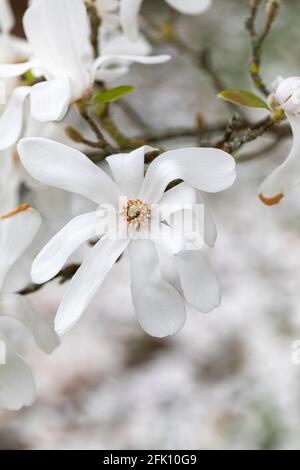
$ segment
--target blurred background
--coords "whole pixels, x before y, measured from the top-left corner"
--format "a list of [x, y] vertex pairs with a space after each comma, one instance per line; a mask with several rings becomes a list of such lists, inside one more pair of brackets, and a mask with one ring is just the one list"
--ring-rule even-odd
[[[189, 310], [186, 325], [177, 336], [162, 340], [152, 338], [143, 333], [135, 319], [130, 297], [127, 258], [116, 264], [79, 324], [64, 338], [61, 347], [49, 358], [33, 347], [27, 347], [27, 360], [32, 366], [38, 386], [38, 395], [35, 405], [16, 413], [0, 410], [0, 449], [300, 449], [300, 366], [292, 363], [292, 343], [300, 338], [300, 188], [296, 188], [279, 206], [266, 207], [257, 199], [257, 188], [270, 171], [287, 156], [291, 142], [289, 136], [269, 152], [259, 151], [271, 139], [267, 136], [257, 144], [246, 146], [239, 156], [237, 184], [223, 193], [209, 198], [209, 204], [215, 215], [218, 227], [218, 238], [215, 248], [206, 253], [219, 276], [223, 291], [222, 306], [206, 316]], [[162, 66], [150, 67], [136, 66], [119, 83], [135, 85], [136, 91], [127, 100], [152, 130], [193, 126], [198, 112], [210, 126], [231, 116], [223, 102], [218, 100], [211, 78], [206, 71], [194, 65], [189, 56], [168, 45], [161, 45], [154, 50], [171, 52], [174, 60]], [[210, 49], [215, 70], [226, 86], [253, 89], [248, 75], [249, 47], [244, 22], [249, 13], [247, 0], [214, 0], [212, 9], [199, 17], [182, 16], [176, 20], [179, 36], [195, 50]], [[300, 14], [300, 2], [284, 0], [282, 8], [265, 45], [262, 73], [269, 84], [278, 76], [300, 75], [298, 18]], [[52, 282], [31, 298], [40, 312], [54, 318], [64, 287]], [[145, 1], [144, 9], [156, 23], [167, 18], [168, 11], [163, 0]], [[124, 114], [116, 107], [116, 118], [127, 134], [136, 132]], [[195, 144], [192, 139], [179, 139], [163, 145], [172, 146]], [[13, 0], [13, 4], [20, 19], [26, 2]], [[257, 120], [264, 116], [262, 111], [255, 111], [250, 118]], [[260, 155], [252, 160], [247, 157], [258, 150]], [[22, 34], [19, 23], [15, 32]]]

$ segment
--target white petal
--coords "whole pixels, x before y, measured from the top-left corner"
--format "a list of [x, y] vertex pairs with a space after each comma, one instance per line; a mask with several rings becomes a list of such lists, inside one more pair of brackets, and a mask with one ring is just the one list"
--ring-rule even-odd
[[70, 81], [67, 77], [46, 82], [42, 82], [33, 86], [31, 93], [31, 112], [34, 119], [41, 122], [58, 121], [62, 120], [68, 111], [72, 96]]
[[156, 249], [159, 259], [160, 266], [163, 277], [182, 295], [183, 293], [182, 289], [179, 275], [177, 267], [175, 260], [174, 255], [170, 249], [171, 248], [160, 241], [156, 241], [155, 244]]
[[205, 196], [199, 191], [197, 191], [197, 203], [200, 204], [204, 204], [204, 240], [206, 244], [210, 247], [214, 247], [217, 237], [217, 230], [216, 223], [214, 217], [212, 213], [208, 207], [208, 205], [205, 200]]
[[99, 72], [96, 71], [100, 68], [107, 68], [124, 66], [128, 65], [132, 63], [138, 63], [147, 65], [156, 64], [160, 64], [166, 62], [171, 59], [171, 56], [164, 54], [165, 55], [149, 56], [138, 56], [126, 55], [110, 55], [99, 57], [94, 61], [92, 68], [92, 77], [98, 76]]
[[105, 68], [101, 68], [96, 71], [95, 76], [95, 80], [106, 82], [112, 81], [117, 79], [122, 76], [128, 73], [130, 68], [128, 67], [130, 66], [122, 66], [118, 67], [114, 67], [106, 69]]
[[150, 165], [146, 174], [140, 196], [142, 200], [151, 203], [155, 203], [160, 200], [168, 184], [172, 181], [177, 179], [181, 179], [191, 186], [203, 191], [210, 192], [218, 192], [227, 188], [232, 185], [235, 179], [235, 162], [232, 156], [221, 150], [210, 148], [187, 148], [183, 149], [172, 150], [160, 155]]
[[134, 198], [138, 196], [144, 179], [144, 161], [145, 153], [154, 150], [152, 147], [145, 146], [126, 154], [118, 154], [110, 156], [105, 160], [109, 163], [114, 179], [114, 180], [123, 193], [130, 198]]
[[40, 349], [49, 354], [59, 346], [59, 339], [56, 333], [55, 333], [53, 325], [44, 318], [39, 315], [34, 309], [30, 301], [26, 297], [16, 294], [9, 294], [5, 293], [0, 295], [0, 317], [8, 317], [17, 321], [20, 323], [32, 334], [36, 344]]
[[185, 323], [185, 307], [183, 299], [175, 288], [163, 277], [159, 263], [159, 259], [153, 242], [141, 239], [132, 241], [129, 247], [132, 291], [133, 302], [136, 312], [137, 317], [142, 328], [149, 334], [156, 337], [163, 337], [177, 333]]
[[0, 77], [3, 78], [11, 78], [18, 77], [22, 75], [35, 66], [34, 62], [30, 61], [30, 62], [19, 63], [13, 64], [0, 64]]
[[0, 364], [0, 407], [10, 410], [18, 410], [25, 406], [30, 406], [34, 401], [36, 393], [35, 383], [30, 369], [26, 363], [19, 357], [7, 342], [0, 330], [0, 340], [6, 344], [6, 364]]
[[177, 266], [184, 295], [187, 301], [196, 309], [205, 313], [209, 312], [220, 304], [220, 288], [218, 280], [215, 274], [212, 270], [202, 252], [198, 250], [196, 251], [189, 251], [181, 252], [174, 256], [175, 261]]
[[298, 184], [300, 183], [300, 116], [286, 115], [292, 128], [293, 136], [293, 141], [291, 150], [286, 160], [270, 174], [262, 184], [259, 191], [260, 200], [268, 205], [273, 205], [279, 203], [286, 193]]
[[8, 33], [13, 29], [15, 22], [13, 11], [10, 4], [9, 0], [0, 0], [0, 30], [4, 33]]
[[163, 196], [159, 202], [159, 212], [162, 220], [168, 219], [170, 215], [176, 212], [184, 209], [188, 209], [193, 210], [196, 203], [196, 191], [190, 186], [184, 183], [177, 185], [166, 192], [165, 192]]
[[0, 150], [3, 150], [15, 144], [19, 138], [22, 131], [23, 125], [23, 110], [25, 99], [29, 95], [31, 91], [31, 87], [19, 87], [14, 90], [4, 111], [0, 117]]
[[120, 7], [120, 16], [122, 27], [125, 33], [131, 40], [136, 41], [138, 38], [139, 31], [138, 18], [139, 11], [143, 0], [121, 0]]
[[101, 49], [101, 55], [118, 55], [142, 56], [146, 56], [150, 54], [152, 50], [152, 48], [149, 42], [147, 42], [145, 38], [140, 37], [137, 41], [133, 41], [123, 34], [118, 32], [112, 35], [111, 33], [107, 35], [102, 38]]
[[80, 318], [107, 275], [117, 260], [126, 248], [128, 244], [128, 239], [115, 239], [103, 238], [93, 247], [83, 263], [75, 275], [67, 288], [59, 307], [55, 321], [55, 327], [58, 334], [62, 335], [66, 333], [77, 323]]
[[27, 10], [24, 16], [24, 27], [26, 34], [35, 56], [42, 67], [46, 68], [54, 78], [69, 77], [72, 81], [74, 88], [73, 93], [78, 95], [78, 98], [90, 84], [90, 80], [88, 69], [92, 60], [92, 50], [90, 42], [90, 28], [84, 2], [80, 0], [38, 0]]
[[60, 271], [71, 254], [82, 244], [92, 238], [97, 237], [98, 230], [97, 229], [98, 225], [97, 212], [93, 212], [88, 214], [80, 215], [72, 220], [50, 240], [35, 259], [33, 263], [31, 272], [33, 283], [41, 284], [51, 279]]
[[[190, 186], [185, 183], [182, 183], [164, 193], [163, 197], [159, 202], [159, 213], [162, 220], [166, 220], [169, 224], [176, 221], [175, 219], [171, 221], [168, 217], [175, 212], [184, 210], [193, 212], [195, 217], [193, 227], [196, 228], [196, 217], [198, 217], [198, 226], [200, 239], [204, 237], [205, 243], [210, 247], [214, 246], [217, 236], [216, 225], [213, 216], [204, 201], [204, 198], [200, 191], [196, 191]], [[186, 216], [182, 213], [182, 220]]]
[[212, 1], [210, 0], [166, 0], [167, 3], [174, 8], [180, 12], [184, 14], [197, 15], [202, 13], [212, 6], [211, 5]]
[[300, 109], [300, 101], [299, 97], [300, 91], [300, 77], [294, 76], [286, 79], [282, 80], [277, 88], [275, 93], [275, 97], [279, 105], [288, 113], [297, 114]]
[[21, 206], [18, 213], [13, 212], [4, 216], [0, 217], [0, 286], [1, 286], [9, 269], [19, 258], [31, 243], [39, 228], [41, 223], [41, 218], [38, 212], [33, 209], [26, 206]]
[[26, 170], [30, 173], [32, 177], [44, 184], [52, 186], [79, 194], [99, 204], [114, 204], [118, 207], [120, 191], [107, 174], [90, 161], [86, 156], [77, 150], [52, 140], [40, 138], [30, 138], [21, 140], [18, 145], [18, 149], [21, 160]]

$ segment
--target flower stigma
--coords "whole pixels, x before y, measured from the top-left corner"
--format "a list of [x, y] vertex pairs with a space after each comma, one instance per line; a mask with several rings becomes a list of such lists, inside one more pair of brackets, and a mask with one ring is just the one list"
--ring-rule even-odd
[[126, 221], [129, 225], [134, 224], [143, 224], [149, 220], [151, 215], [151, 210], [149, 205], [139, 199], [133, 199], [128, 201], [126, 205], [122, 208], [121, 214]]

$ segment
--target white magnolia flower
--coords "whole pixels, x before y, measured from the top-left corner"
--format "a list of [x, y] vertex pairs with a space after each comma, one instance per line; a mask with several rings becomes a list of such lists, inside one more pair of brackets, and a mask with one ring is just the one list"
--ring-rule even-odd
[[[30, 95], [31, 113], [34, 119], [41, 122], [60, 121], [65, 117], [70, 104], [87, 95], [92, 89], [95, 80], [106, 80], [108, 71], [115, 66], [127, 65], [132, 62], [137, 62], [145, 64], [154, 64], [166, 62], [170, 57], [166, 55], [151, 57], [124, 55], [108, 55], [99, 57], [94, 60], [92, 47], [90, 41], [90, 25], [83, 0], [35, 0], [24, 15], [24, 27], [27, 38], [32, 50], [33, 57], [31, 61], [23, 63], [0, 65], [0, 77], [11, 77], [20, 76], [31, 69], [43, 76], [47, 79], [32, 86], [20, 86], [15, 89], [7, 106], [0, 119], [0, 149], [4, 149], [14, 144], [19, 138], [23, 124], [23, 109], [26, 98]], [[110, 80], [114, 75], [110, 73]]]
[[[58, 345], [59, 341], [57, 336], [49, 324], [42, 318], [37, 315], [28, 299], [18, 294], [3, 292], [3, 284], [9, 270], [28, 247], [33, 239], [40, 225], [41, 220], [38, 212], [27, 206], [22, 206], [0, 218], [0, 319], [0, 326], [5, 318], [21, 323], [33, 336], [37, 345], [43, 350], [48, 353], [52, 352]], [[0, 365], [0, 407], [12, 410], [16, 410], [33, 403], [35, 396], [35, 383], [30, 369], [16, 351], [6, 335], [3, 328], [0, 328], [0, 346], [1, 350]]]
[[[105, 233], [106, 222], [100, 215], [100, 210], [82, 215], [70, 221], [46, 246], [34, 261], [32, 269], [32, 277], [35, 283], [43, 283], [52, 278], [59, 272], [70, 255], [83, 243], [96, 237], [101, 238], [92, 249], [69, 285], [65, 293], [56, 317], [56, 331], [63, 335], [76, 324], [107, 274], [124, 251], [128, 251], [130, 261], [132, 297], [137, 317], [143, 329], [152, 336], [162, 337], [173, 334], [180, 330], [185, 321], [185, 300], [198, 310], [208, 312], [218, 305], [220, 296], [218, 282], [201, 251], [181, 251], [181, 240], [169, 237], [165, 244], [162, 239], [152, 238], [145, 225], [148, 219], [156, 221], [163, 233], [169, 233], [170, 226], [161, 222], [183, 209], [186, 203], [194, 200], [195, 194], [193, 188], [209, 192], [220, 192], [233, 184], [235, 177], [235, 161], [230, 155], [220, 150], [205, 148], [193, 148], [169, 151], [155, 159], [150, 165], [144, 179], [144, 155], [150, 147], [142, 147], [128, 154], [113, 155], [107, 159], [113, 178], [96, 166], [82, 153], [56, 142], [40, 138], [22, 139], [18, 146], [21, 160], [28, 172], [41, 182], [82, 195], [102, 207], [107, 204], [120, 214], [121, 226], [129, 231], [129, 237], [116, 236], [116, 227], [109, 233]], [[213, 223], [209, 217], [207, 238], [212, 245], [215, 237]], [[180, 178], [185, 182], [165, 192], [168, 183]], [[119, 197], [124, 197], [122, 212], [119, 208]], [[146, 238], [139, 238], [139, 228]], [[152, 213], [153, 204], [159, 205]]]
[[[125, 33], [129, 38], [133, 40], [137, 40], [139, 32], [138, 16], [143, 0], [120, 0], [120, 12], [121, 22], [123, 29]], [[202, 13], [207, 10], [211, 6], [212, 0], [165, 0], [169, 5], [177, 10], [182, 13], [192, 15], [197, 15]]]
[[279, 203], [287, 192], [300, 183], [300, 77], [291, 77], [281, 81], [275, 92], [275, 98], [278, 104], [285, 112], [287, 118], [291, 126], [293, 135], [293, 140], [292, 147], [288, 156], [284, 162], [269, 175], [260, 187], [259, 194], [260, 199], [267, 205], [273, 205]]

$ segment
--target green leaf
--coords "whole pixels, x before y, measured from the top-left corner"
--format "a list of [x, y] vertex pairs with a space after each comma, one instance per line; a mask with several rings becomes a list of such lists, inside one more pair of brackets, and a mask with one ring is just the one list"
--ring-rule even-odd
[[125, 85], [123, 86], [118, 87], [108, 90], [106, 90], [102, 91], [95, 96], [94, 95], [93, 102], [96, 103], [107, 103], [115, 101], [128, 94], [134, 91], [134, 87], [129, 85]]
[[218, 94], [218, 97], [226, 101], [239, 105], [252, 108], [264, 108], [269, 110], [269, 106], [262, 98], [255, 94], [249, 91], [240, 89], [226, 89]]

